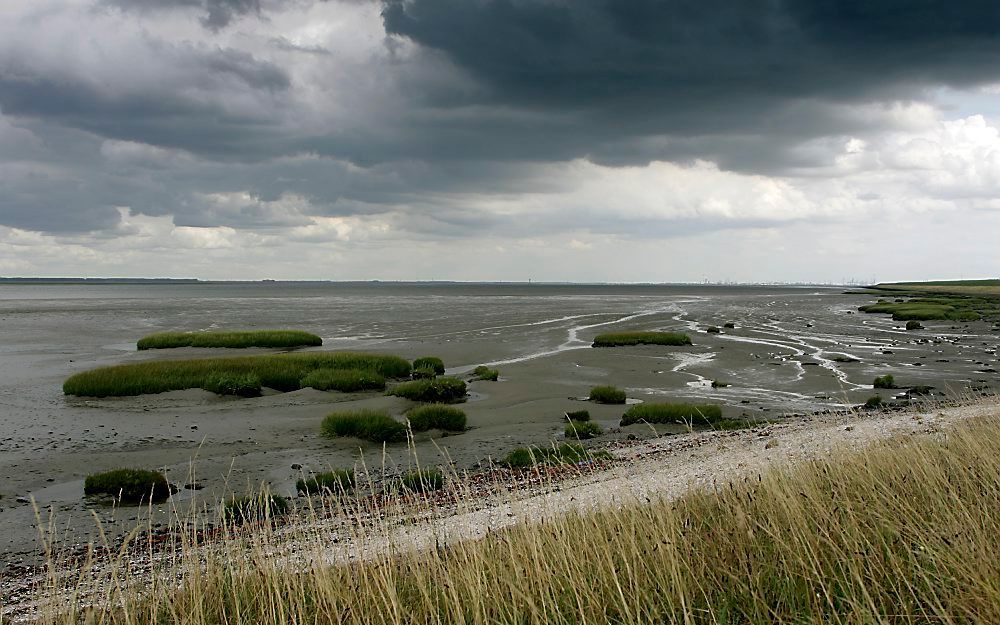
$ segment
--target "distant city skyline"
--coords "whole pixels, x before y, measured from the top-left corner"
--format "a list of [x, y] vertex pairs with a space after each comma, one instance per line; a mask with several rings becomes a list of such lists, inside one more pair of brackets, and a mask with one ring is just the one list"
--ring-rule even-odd
[[988, 2], [757, 1], [551, 0], [9, 0], [0, 4], [0, 276], [192, 277], [204, 280], [427, 280], [610, 283], [853, 283], [993, 277], [1000, 262], [1000, 7]]

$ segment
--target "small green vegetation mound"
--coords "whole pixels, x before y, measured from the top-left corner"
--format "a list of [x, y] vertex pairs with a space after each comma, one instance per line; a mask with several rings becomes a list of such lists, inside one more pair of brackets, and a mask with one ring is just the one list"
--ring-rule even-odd
[[256, 375], [249, 373], [216, 373], [208, 376], [202, 386], [202, 389], [222, 395], [230, 395], [242, 397], [257, 397], [261, 395], [262, 387], [261, 381]]
[[905, 329], [909, 331], [925, 329], [920, 322], [916, 320], [911, 320], [906, 322]]
[[565, 419], [572, 421], [579, 421], [581, 422], [590, 421], [591, 417], [589, 411], [585, 410], [580, 410], [578, 411], [569, 411], [565, 413]]
[[734, 322], [726, 322], [723, 327], [727, 329], [733, 329], [736, 327]]
[[355, 483], [355, 475], [353, 469], [340, 469], [330, 472], [318, 473], [308, 478], [296, 480], [296, 491], [308, 495], [328, 493], [336, 494], [353, 490]]
[[84, 492], [85, 496], [98, 495], [109, 495], [125, 503], [140, 503], [144, 501], [160, 502], [166, 500], [172, 492], [171, 488], [164, 475], [160, 471], [126, 468], [121, 468], [86, 476], [84, 484]]
[[436, 378], [438, 374], [432, 366], [423, 366], [412, 369], [411, 378], [416, 380], [419, 379], [431, 379]]
[[526, 468], [541, 464], [576, 464], [595, 459], [609, 459], [610, 455], [605, 451], [588, 452], [581, 444], [564, 443], [547, 447], [537, 447], [537, 446], [517, 448], [508, 453], [500, 463], [505, 466], [513, 469]]
[[728, 383], [719, 380], [713, 380], [711, 384], [712, 389], [725, 388], [731, 385]]
[[268, 522], [286, 515], [290, 508], [288, 500], [282, 496], [265, 493], [263, 494], [236, 497], [226, 502], [223, 509], [223, 518], [226, 522], [237, 525], [249, 523], [261, 523]]
[[371, 390], [384, 390], [386, 383], [385, 378], [377, 372], [359, 369], [317, 369], [306, 375], [299, 383], [302, 388], [309, 387], [323, 391], [357, 392]]
[[437, 491], [442, 489], [444, 484], [444, 477], [442, 471], [436, 468], [431, 469], [417, 470], [408, 472], [401, 477], [399, 482], [401, 489], [414, 493], [421, 493]]
[[983, 311], [996, 311], [996, 303], [973, 298], [967, 298], [959, 296], [949, 296], [947, 297], [920, 297], [898, 302], [889, 302], [885, 300], [880, 300], [876, 303], [859, 307], [859, 311], [872, 314], [873, 313], [891, 314], [893, 319], [899, 321], [913, 320], [917, 321], [934, 320], [973, 321], [980, 319]]
[[590, 391], [589, 400], [599, 403], [606, 404], [624, 404], [626, 401], [626, 395], [624, 391], [613, 386], [608, 385], [593, 387]]
[[307, 332], [294, 330], [263, 330], [259, 331], [213, 331], [191, 332], [167, 332], [148, 335], [137, 342], [137, 350], [160, 349], [186, 347], [231, 348], [249, 348], [253, 347], [276, 348], [287, 348], [323, 345], [321, 337]]
[[499, 376], [499, 371], [496, 369], [492, 369], [484, 365], [479, 365], [473, 371], [473, 376], [475, 380], [492, 381], [497, 381]]
[[352, 437], [375, 442], [386, 443], [401, 442], [407, 440], [407, 431], [404, 424], [394, 419], [386, 411], [364, 409], [356, 411], [335, 412], [326, 416], [321, 425], [321, 434], [328, 438]]
[[681, 422], [705, 425], [713, 425], [723, 420], [721, 407], [713, 404], [698, 405], [683, 403], [652, 403], [634, 405], [627, 410], [619, 423], [623, 426], [641, 422], [652, 423], [670, 423]]
[[714, 326], [710, 326], [706, 329], [706, 333], [717, 334], [721, 333], [721, 329], [718, 327]]
[[564, 435], [567, 438], [584, 440], [593, 438], [603, 434], [603, 430], [597, 422], [589, 421], [571, 421], [565, 426]]
[[876, 377], [873, 382], [874, 388], [889, 389], [895, 389], [896, 387], [894, 378], [890, 373], [885, 375]]
[[884, 403], [882, 398], [878, 395], [874, 395], [866, 400], [864, 404], [865, 408], [874, 410], [880, 408]]
[[303, 353], [178, 360], [150, 361], [99, 368], [77, 374], [67, 379], [63, 386], [64, 393], [68, 395], [101, 397], [116, 396], [130, 396], [196, 388], [210, 388], [218, 375], [251, 375], [257, 378], [261, 386], [281, 391], [291, 391], [301, 389], [301, 381], [311, 372], [318, 369], [361, 370], [378, 374], [386, 378], [402, 378], [410, 376], [410, 362], [396, 356], [343, 352], [313, 352]]
[[431, 404], [415, 407], [405, 415], [409, 421], [411, 429], [415, 432], [421, 432], [433, 429], [456, 432], [460, 432], [466, 430], [466, 414], [461, 409], [442, 404]]
[[620, 332], [601, 334], [595, 337], [592, 346], [599, 347], [631, 346], [640, 345], [658, 345], [675, 346], [692, 345], [690, 336], [681, 333], [663, 332]]
[[855, 363], [860, 361], [855, 358], [849, 356], [843, 355], [836, 355], [831, 358], [832, 361], [840, 363]]
[[424, 379], [401, 383], [392, 388], [387, 392], [391, 395], [401, 397], [415, 401], [438, 403], [452, 403], [463, 399], [467, 394], [467, 389], [464, 381], [450, 377], [441, 377], [434, 379]]
[[428, 368], [432, 369], [435, 375], [443, 375], [445, 372], [445, 367], [442, 359], [436, 357], [429, 356], [417, 358], [413, 361], [412, 366], [414, 370]]

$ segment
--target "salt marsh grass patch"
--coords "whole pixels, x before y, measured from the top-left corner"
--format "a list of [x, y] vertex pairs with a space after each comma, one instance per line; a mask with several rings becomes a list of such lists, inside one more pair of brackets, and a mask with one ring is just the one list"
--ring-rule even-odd
[[416, 401], [435, 403], [451, 403], [463, 400], [467, 394], [467, 388], [465, 382], [456, 378], [448, 377], [441, 377], [433, 379], [419, 379], [401, 383], [389, 389], [388, 394]]
[[407, 440], [407, 430], [405, 425], [382, 410], [363, 409], [355, 411], [341, 411], [332, 413], [326, 416], [321, 425], [321, 435], [332, 439], [348, 437], [381, 443], [390, 443], [403, 442]]
[[436, 429], [451, 432], [460, 432], [465, 430], [467, 418], [465, 412], [458, 408], [443, 404], [429, 404], [416, 407], [405, 413], [409, 422], [411, 430], [415, 432], [421, 432]]
[[587, 398], [591, 401], [603, 404], [626, 404], [626, 392], [614, 386], [608, 385], [592, 387]]
[[387, 378], [404, 378], [410, 375], [410, 362], [395, 356], [345, 352], [312, 352], [305, 353], [176, 360], [149, 361], [98, 368], [71, 376], [63, 385], [63, 392], [68, 395], [97, 397], [132, 396], [195, 388], [213, 390], [218, 376], [255, 376], [261, 386], [285, 392], [302, 388], [302, 380], [313, 371], [323, 369], [367, 371]]
[[601, 334], [596, 336], [593, 341], [592, 347], [606, 347], [646, 345], [684, 346], [693, 344], [688, 334], [669, 332], [619, 332]]
[[322, 337], [300, 330], [257, 330], [255, 331], [216, 331], [170, 332], [157, 333], [141, 338], [137, 343], [137, 350], [164, 349], [186, 347], [219, 348], [292, 348], [322, 345]]

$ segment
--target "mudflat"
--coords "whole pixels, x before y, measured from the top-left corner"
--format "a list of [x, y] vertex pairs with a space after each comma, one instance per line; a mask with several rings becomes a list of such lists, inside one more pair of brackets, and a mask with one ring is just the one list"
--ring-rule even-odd
[[[787, 415], [838, 410], [880, 393], [887, 401], [903, 390], [873, 390], [874, 377], [892, 373], [898, 386], [932, 386], [937, 393], [973, 394], [997, 387], [999, 338], [989, 322], [924, 322], [925, 330], [907, 332], [888, 316], [856, 313], [857, 306], [874, 302], [875, 296], [845, 294], [838, 288], [629, 286], [322, 284], [269, 283], [176, 285], [0, 285], [0, 546], [6, 565], [32, 561], [38, 554], [34, 500], [44, 520], [51, 515], [66, 541], [88, 540], [95, 532], [93, 510], [112, 534], [141, 515], [136, 509], [104, 507], [81, 497], [86, 474], [122, 466], [162, 468], [179, 488], [175, 503], [211, 507], [227, 494], [268, 484], [275, 491], [294, 496], [294, 481], [308, 472], [363, 464], [388, 475], [411, 465], [415, 454], [423, 464], [454, 463], [460, 470], [476, 468], [518, 446], [563, 439], [563, 412], [585, 408], [607, 433], [589, 444], [684, 431], [681, 425], [617, 427], [625, 407], [584, 402], [591, 386], [610, 383], [625, 390], [631, 402], [682, 401], [722, 404], [725, 416], [780, 419]], [[441, 356], [450, 374], [464, 377], [478, 364], [499, 368], [500, 381], [472, 381], [465, 409], [471, 430], [442, 438], [421, 433], [411, 447], [378, 445], [350, 439], [331, 441], [319, 436], [319, 423], [333, 409], [381, 407], [398, 416], [415, 403], [380, 393], [335, 393], [308, 389], [253, 398], [229, 398], [198, 390], [102, 399], [63, 396], [61, 384], [69, 375], [99, 366], [146, 360], [276, 352], [262, 349], [236, 350], [184, 348], [151, 353], [135, 351], [140, 336], [163, 331], [251, 329], [291, 327], [320, 335], [325, 345], [307, 350], [350, 350], [413, 357]], [[614, 331], [687, 332], [691, 346], [590, 347], [595, 334]]]

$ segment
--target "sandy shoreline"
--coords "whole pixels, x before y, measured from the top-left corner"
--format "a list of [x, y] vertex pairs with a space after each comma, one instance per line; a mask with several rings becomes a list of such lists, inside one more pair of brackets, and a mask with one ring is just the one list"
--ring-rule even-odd
[[[477, 497], [475, 501], [456, 505], [445, 500], [421, 520], [410, 518], [404, 523], [378, 524], [374, 531], [360, 533], [350, 520], [341, 518], [295, 521], [277, 530], [273, 539], [285, 546], [282, 558], [293, 564], [319, 556], [331, 564], [361, 559], [387, 550], [424, 550], [463, 540], [477, 539], [519, 522], [533, 522], [556, 515], [679, 497], [693, 489], [706, 488], [757, 475], [772, 468], [824, 457], [837, 449], [859, 449], [895, 437], [935, 433], [968, 419], [1000, 417], [1000, 398], [993, 395], [958, 405], [926, 407], [901, 411], [847, 413], [791, 418], [782, 422], [748, 430], [694, 432], [639, 441], [620, 441], [607, 445], [615, 460], [606, 468], [537, 480], [524, 473], [518, 486]], [[3, 619], [23, 620], [29, 618], [44, 599], [35, 595], [31, 584], [42, 582], [45, 572], [23, 573], [19, 579], [6, 576], [0, 581]], [[149, 561], [136, 559], [137, 573], [148, 569]], [[318, 536], [326, 537], [321, 554], [316, 551]], [[474, 486], [462, 485], [457, 490], [473, 493]]]

